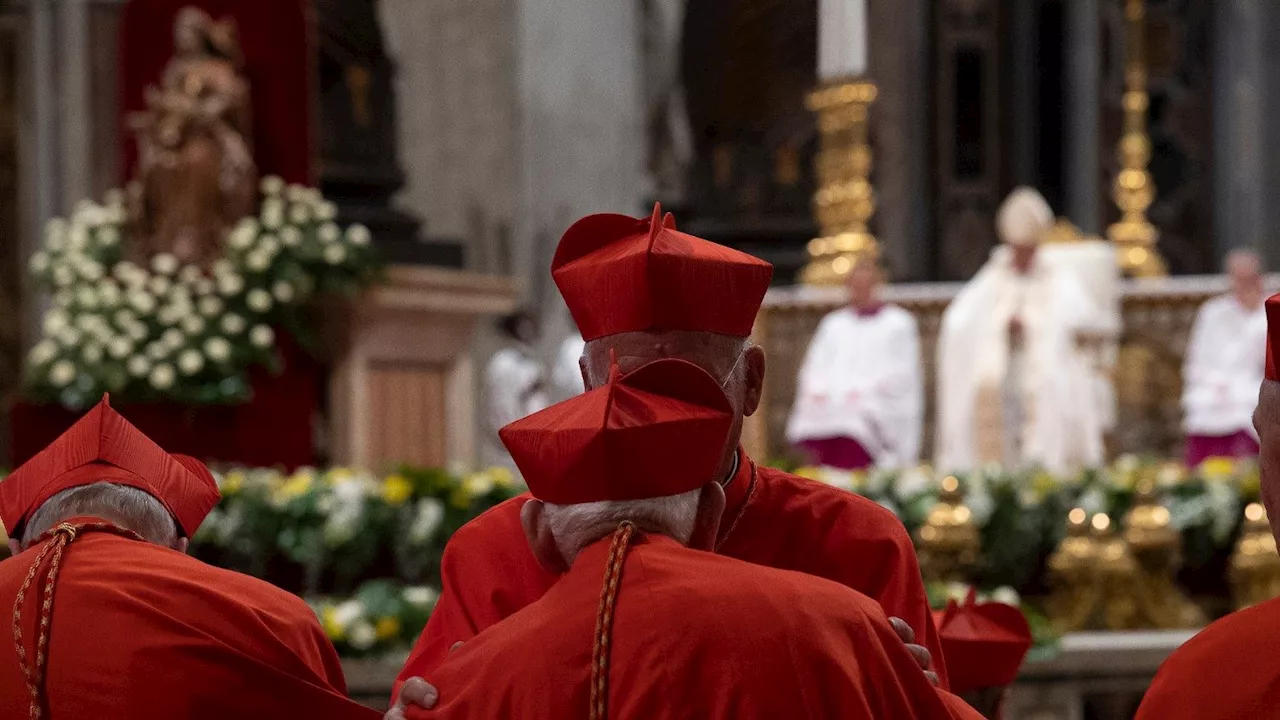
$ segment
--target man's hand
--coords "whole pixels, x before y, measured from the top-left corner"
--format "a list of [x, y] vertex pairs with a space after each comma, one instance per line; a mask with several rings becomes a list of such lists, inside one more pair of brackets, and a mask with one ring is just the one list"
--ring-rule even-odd
[[889, 619], [891, 626], [910, 652], [932, 684], [936, 687], [940, 685], [939, 677], [933, 670], [933, 665], [931, 655], [927, 648], [913, 643], [915, 639], [913, 629], [902, 619], [894, 617]]
[[423, 679], [418, 677], [413, 677], [406, 681], [402, 686], [395, 704], [384, 716], [384, 720], [405, 720], [408, 707], [416, 707], [424, 709], [433, 709], [438, 701], [438, 691]]

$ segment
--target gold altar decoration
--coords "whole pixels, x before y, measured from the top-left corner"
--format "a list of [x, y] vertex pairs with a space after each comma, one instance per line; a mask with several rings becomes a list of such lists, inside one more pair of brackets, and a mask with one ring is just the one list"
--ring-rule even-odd
[[[1046, 609], [1056, 631], [1063, 633], [1108, 626], [1108, 615], [1114, 615], [1117, 623], [1122, 624], [1129, 612], [1121, 603], [1105, 604], [1107, 585], [1119, 584], [1136, 573], [1136, 566], [1121, 543], [1118, 547], [1109, 516], [1101, 512], [1091, 516], [1082, 508], [1076, 507], [1068, 513], [1067, 534], [1047, 561], [1051, 594], [1046, 603]], [[1104, 584], [1104, 565], [1109, 583]]]
[[877, 86], [867, 79], [851, 79], [827, 85], [811, 93], [807, 106], [817, 114], [822, 146], [816, 158], [817, 189], [813, 205], [821, 236], [810, 241], [808, 248], [810, 262], [801, 272], [802, 283], [809, 285], [838, 285], [860, 259], [879, 257], [878, 243], [867, 227], [875, 211], [876, 199], [870, 176], [873, 161], [868, 132], [869, 110], [877, 95]]
[[1080, 242], [1084, 242], [1086, 238], [1078, 227], [1074, 225], [1071, 221], [1065, 218], [1059, 218], [1050, 230], [1044, 235], [1043, 242], [1046, 244], [1062, 244]]
[[136, 239], [133, 259], [142, 266], [159, 254], [171, 254], [182, 264], [207, 268], [222, 255], [222, 239], [230, 227], [253, 212], [257, 201], [258, 177], [252, 146], [252, 114], [234, 22], [228, 19], [215, 21], [201, 9], [186, 7], [177, 14], [174, 33], [175, 56], [167, 64], [159, 86], [147, 87], [145, 97], [148, 109], [129, 118], [139, 146], [137, 178], [129, 187], [131, 236]]
[[1125, 516], [1123, 538], [1139, 567], [1139, 576], [1136, 583], [1129, 591], [1136, 603], [1137, 617], [1129, 629], [1147, 628], [1162, 629], [1193, 628], [1203, 626], [1207, 620], [1200, 610], [1176, 585], [1175, 576], [1183, 561], [1181, 535], [1171, 524], [1170, 511], [1161, 504], [1154, 478], [1143, 478], [1138, 485], [1132, 507]]
[[1123, 96], [1124, 128], [1118, 151], [1120, 168], [1113, 185], [1113, 198], [1123, 216], [1108, 228], [1108, 237], [1115, 246], [1120, 267], [1128, 275], [1136, 277], [1153, 277], [1167, 275], [1167, 270], [1157, 248], [1158, 231], [1147, 218], [1147, 211], [1154, 202], [1157, 190], [1148, 168], [1152, 154], [1152, 145], [1147, 126], [1149, 102], [1145, 53], [1145, 0], [1122, 0], [1125, 4], [1125, 15], [1127, 31], [1126, 44], [1125, 92]]
[[1251, 503], [1245, 509], [1241, 533], [1230, 562], [1229, 575], [1236, 609], [1241, 609], [1267, 601], [1280, 596], [1280, 557], [1277, 553], [1277, 544], [1269, 526], [1266, 510], [1260, 503]]
[[918, 531], [918, 553], [922, 575], [926, 582], [967, 582], [968, 572], [977, 562], [981, 548], [981, 540], [970, 509], [964, 503], [964, 492], [960, 480], [954, 476], [947, 476], [942, 481], [938, 501], [928, 513], [924, 523]]

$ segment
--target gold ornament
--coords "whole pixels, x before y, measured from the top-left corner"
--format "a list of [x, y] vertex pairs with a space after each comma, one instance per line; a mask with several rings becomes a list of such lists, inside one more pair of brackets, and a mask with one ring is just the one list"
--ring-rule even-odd
[[870, 179], [873, 157], [868, 137], [869, 110], [877, 95], [876, 84], [864, 79], [843, 80], [818, 89], [808, 98], [808, 107], [818, 114], [818, 124], [821, 135], [821, 148], [816, 159], [817, 189], [812, 206], [822, 235], [809, 242], [810, 263], [801, 271], [801, 281], [809, 285], [839, 285], [858, 262], [864, 259], [876, 260], [879, 256], [878, 243], [867, 227], [876, 207], [876, 196]]
[[1112, 530], [1112, 520], [1104, 512], [1090, 516], [1083, 508], [1074, 508], [1068, 515], [1067, 534], [1048, 561], [1051, 594], [1045, 607], [1057, 632], [1064, 633], [1087, 630], [1127, 627], [1135, 613], [1134, 603], [1127, 590], [1138, 573], [1137, 565], [1124, 543]]
[[1140, 575], [1132, 591], [1137, 604], [1138, 616], [1131, 628], [1179, 629], [1198, 627], [1205, 623], [1204, 615], [1175, 584], [1175, 576], [1182, 563], [1181, 536], [1171, 525], [1171, 517], [1167, 508], [1160, 504], [1154, 477], [1145, 477], [1139, 483], [1132, 507], [1125, 519], [1124, 539], [1139, 567]]
[[969, 572], [977, 562], [981, 547], [981, 541], [970, 510], [963, 502], [964, 496], [960, 481], [954, 476], [947, 476], [942, 482], [938, 501], [929, 512], [923, 525], [918, 532], [918, 552], [922, 574], [926, 582], [965, 582]]
[[1230, 562], [1229, 575], [1236, 609], [1241, 609], [1267, 601], [1280, 596], [1280, 557], [1277, 553], [1277, 545], [1269, 525], [1265, 508], [1260, 503], [1251, 503], [1245, 509], [1242, 530]]

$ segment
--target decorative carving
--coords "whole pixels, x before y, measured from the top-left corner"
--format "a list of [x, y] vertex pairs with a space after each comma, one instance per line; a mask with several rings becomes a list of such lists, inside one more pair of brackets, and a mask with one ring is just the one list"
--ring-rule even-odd
[[141, 259], [168, 252], [182, 262], [206, 266], [221, 255], [223, 233], [242, 217], [252, 214], [257, 192], [257, 172], [251, 144], [252, 123], [248, 84], [240, 74], [242, 62], [234, 23], [230, 20], [214, 21], [203, 11], [189, 6], [180, 11], [175, 22], [175, 55], [166, 68], [160, 86], [146, 89], [147, 110], [130, 118], [140, 146], [137, 181], [131, 190], [136, 251]]

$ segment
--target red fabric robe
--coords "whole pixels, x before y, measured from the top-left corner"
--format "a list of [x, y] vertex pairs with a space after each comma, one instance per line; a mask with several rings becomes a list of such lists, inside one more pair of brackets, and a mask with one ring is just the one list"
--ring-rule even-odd
[[[625, 559], [611, 633], [608, 680], [609, 720], [681, 718], [755, 720], [786, 718], [917, 718], [980, 718], [952, 697], [932, 687], [875, 602], [834, 582], [798, 573], [759, 566], [684, 547], [667, 537], [638, 535]], [[409, 712], [409, 718], [534, 719], [588, 718], [591, 659], [605, 565], [612, 539], [608, 536], [582, 551], [570, 571], [541, 598], [458, 648], [433, 673], [442, 700], [434, 712]], [[954, 715], [948, 708], [948, 700], [958, 705]]]
[[[931, 651], [937, 673], [947, 683], [943, 658], [911, 539], [901, 523], [891, 512], [869, 500], [826, 485], [766, 467], [757, 467], [740, 451], [738, 473], [726, 489], [728, 504], [721, 523], [719, 554], [760, 565], [799, 572], [836, 581], [876, 600], [888, 615], [902, 618], [915, 630], [917, 641]], [[414, 675], [433, 681], [432, 673], [456, 642], [465, 641], [540, 598], [557, 578], [540, 568], [526, 542], [518, 517], [526, 495], [496, 506], [459, 530], [450, 540], [442, 561], [443, 592], [426, 628], [416, 643], [395, 687]]]
[[[251, 577], [209, 566], [176, 551], [101, 531], [85, 531], [65, 548], [55, 587], [48, 650], [45, 717], [52, 719], [137, 720], [143, 718], [332, 718], [338, 720], [374, 720], [382, 715], [348, 700], [340, 661], [313, 613], [299, 598]], [[0, 655], [0, 718], [27, 718], [31, 698], [13, 646]], [[39, 550], [39, 545], [0, 563], [0, 607], [8, 618], [19, 590]], [[26, 591], [23, 615], [24, 646], [35, 648], [43, 578]]]
[[1275, 658], [1280, 642], [1280, 598], [1231, 614], [1213, 623], [1176, 650], [1162, 665], [1147, 692], [1136, 716], [1136, 720], [1251, 720], [1276, 717], [1280, 709], [1280, 663]]

